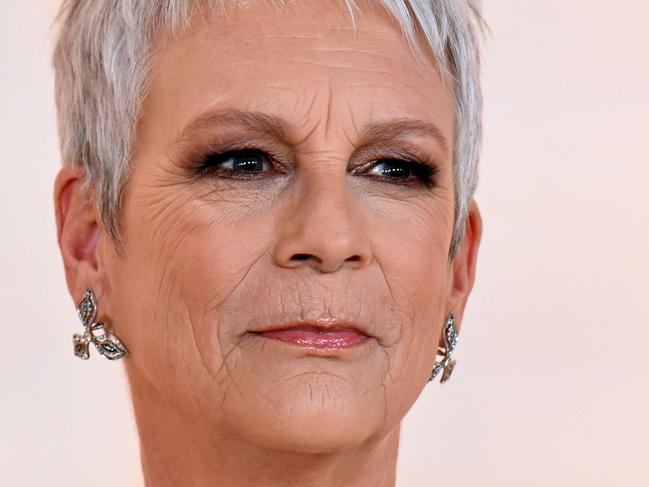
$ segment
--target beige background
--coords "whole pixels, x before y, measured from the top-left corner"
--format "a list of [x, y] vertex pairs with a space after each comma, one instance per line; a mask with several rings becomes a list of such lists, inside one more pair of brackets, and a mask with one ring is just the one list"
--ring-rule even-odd
[[[485, 14], [493, 33], [485, 53], [486, 138], [478, 197], [486, 224], [476, 287], [463, 328], [454, 380], [442, 387], [436, 384], [427, 387], [405, 422], [400, 458], [399, 486], [649, 486], [649, 190], [649, 33], [649, 3], [644, 0], [485, 0]], [[66, 287], [56, 244], [51, 196], [58, 160], [49, 60], [55, 0], [4, 1], [0, 21], [0, 132], [2, 156], [0, 196], [0, 303], [3, 345], [0, 354], [0, 484], [4, 486], [141, 486], [137, 442], [121, 365], [96, 358], [86, 363], [72, 357], [71, 334], [80, 328]]]

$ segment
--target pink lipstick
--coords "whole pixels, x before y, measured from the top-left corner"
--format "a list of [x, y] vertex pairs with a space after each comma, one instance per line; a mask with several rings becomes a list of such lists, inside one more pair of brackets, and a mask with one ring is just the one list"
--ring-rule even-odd
[[351, 348], [361, 344], [366, 341], [369, 337], [365, 334], [354, 328], [340, 327], [323, 327], [303, 325], [299, 325], [265, 331], [261, 331], [257, 333], [260, 336], [267, 338], [281, 341], [305, 348], [316, 350], [337, 350]]

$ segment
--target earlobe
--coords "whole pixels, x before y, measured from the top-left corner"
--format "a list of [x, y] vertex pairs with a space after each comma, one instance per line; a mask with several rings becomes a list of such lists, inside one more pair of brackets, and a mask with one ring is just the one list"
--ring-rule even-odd
[[451, 301], [449, 305], [449, 310], [455, 313], [458, 323], [458, 328], [461, 321], [466, 303], [474, 284], [478, 250], [480, 245], [482, 234], [482, 220], [479, 209], [476, 202], [472, 199], [469, 204], [469, 209], [466, 221], [464, 234], [460, 249], [452, 263], [452, 280]]
[[67, 164], [60, 170], [55, 182], [54, 194], [57, 231], [57, 238], [63, 260], [68, 288], [73, 298], [77, 300], [91, 283], [97, 287], [100, 270], [97, 248], [101, 233], [101, 226], [99, 213], [92, 197], [92, 192], [85, 189], [83, 183], [83, 171], [79, 168]]

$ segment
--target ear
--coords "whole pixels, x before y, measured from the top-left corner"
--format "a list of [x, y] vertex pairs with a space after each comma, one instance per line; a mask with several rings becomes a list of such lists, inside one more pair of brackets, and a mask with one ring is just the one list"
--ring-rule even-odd
[[83, 170], [72, 165], [65, 165], [59, 172], [55, 181], [54, 194], [55, 211], [58, 243], [61, 251], [68, 289], [75, 303], [77, 304], [88, 286], [92, 287], [95, 294], [99, 296], [104, 293], [105, 278], [98, 250], [100, 238], [105, 238], [94, 197], [94, 190], [86, 190], [82, 187], [84, 179]]
[[450, 303], [448, 303], [448, 309], [453, 312], [456, 317], [456, 323], [459, 330], [467, 300], [474, 284], [476, 267], [477, 256], [482, 234], [482, 221], [478, 206], [474, 199], [470, 200], [463, 239], [459, 251], [451, 263], [452, 279], [452, 286], [450, 294]]

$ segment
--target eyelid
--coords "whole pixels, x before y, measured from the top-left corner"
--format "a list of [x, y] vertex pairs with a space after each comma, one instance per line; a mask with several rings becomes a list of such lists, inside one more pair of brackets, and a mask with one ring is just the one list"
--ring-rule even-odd
[[403, 163], [411, 168], [411, 177], [402, 179], [389, 176], [384, 176], [381, 174], [372, 175], [372, 178], [383, 181], [400, 185], [407, 185], [420, 184], [430, 188], [436, 187], [438, 182], [438, 166], [435, 164], [422, 163], [421, 161], [411, 161], [403, 159], [387, 158], [374, 160], [370, 165], [369, 170], [363, 172], [368, 174], [377, 167], [387, 162], [392, 162]]
[[352, 155], [352, 159], [368, 159], [391, 158], [418, 161], [422, 162], [434, 159], [434, 152], [427, 149], [416, 144], [409, 140], [401, 139], [396, 139], [392, 141], [366, 145], [358, 147]]
[[[207, 163], [210, 157], [217, 157], [223, 160], [230, 153], [245, 151], [256, 152], [266, 160], [270, 165], [267, 169], [257, 174], [256, 178], [274, 171], [277, 174], [290, 174], [295, 164], [293, 160], [293, 150], [285, 146], [277, 147], [277, 144], [260, 137], [245, 137], [237, 136], [236, 138], [221, 140], [212, 138], [205, 143], [202, 148], [195, 148], [189, 162], [193, 175], [197, 177], [218, 166], [215, 164], [211, 166]], [[410, 164], [417, 170], [424, 172], [423, 177], [416, 176], [422, 181], [428, 180], [432, 185], [436, 185], [435, 177], [439, 170], [439, 164], [429, 155], [423, 154], [421, 150], [404, 141], [398, 141], [394, 143], [363, 146], [355, 150], [349, 160], [349, 173], [353, 175], [366, 172], [383, 161], [392, 160]], [[372, 175], [373, 178], [382, 179], [380, 175]], [[385, 180], [397, 182], [396, 178], [392, 180], [388, 178]], [[224, 172], [229, 171], [224, 168]]]
[[370, 167], [372, 167], [382, 160], [397, 160], [413, 164], [417, 166], [429, 167], [433, 174], [439, 172], [439, 165], [434, 158], [414, 148], [408, 147], [407, 148], [400, 145], [382, 145], [376, 146], [363, 147], [354, 152], [351, 160], [359, 160], [364, 161], [354, 168], [352, 172]]
[[268, 165], [267, 170], [262, 173], [274, 171], [280, 174], [288, 173], [286, 166], [281, 160], [270, 151], [259, 146], [259, 144], [249, 142], [241, 144], [236, 143], [218, 144], [212, 144], [199, 154], [192, 158], [191, 169], [195, 176], [199, 176], [212, 169], [216, 170], [218, 165], [209, 163], [210, 158], [217, 158], [222, 162], [227, 161], [230, 157], [234, 157], [237, 153], [246, 152], [257, 154]]
[[244, 150], [256, 151], [265, 154], [268, 159], [286, 171], [286, 166], [281, 162], [290, 160], [292, 152], [288, 147], [273, 140], [256, 134], [244, 133], [238, 133], [233, 136], [222, 134], [209, 136], [206, 134], [204, 138], [196, 139], [189, 143], [180, 146], [178, 159], [182, 166], [193, 170], [201, 166], [205, 159], [211, 155], [215, 155]]
[[[202, 160], [196, 167], [194, 171], [194, 176], [198, 178], [210, 174], [223, 177], [238, 179], [257, 179], [267, 177], [269, 173], [282, 174], [282, 170], [276, 167], [281, 164], [276, 161], [273, 156], [260, 149], [253, 149], [244, 148], [215, 153], [209, 153], [203, 156]], [[264, 166], [264, 170], [257, 172], [236, 171], [230, 168], [226, 167], [224, 163], [242, 153], [247, 153], [254, 154], [262, 160]]]
[[217, 159], [221, 168], [227, 161], [233, 161], [237, 157], [248, 158], [244, 156], [252, 156], [260, 159], [265, 168], [273, 162], [271, 156], [263, 151], [256, 149], [242, 149], [240, 150], [234, 150], [218, 153], [213, 153], [208, 155], [207, 158], [212, 159], [212, 158]]

